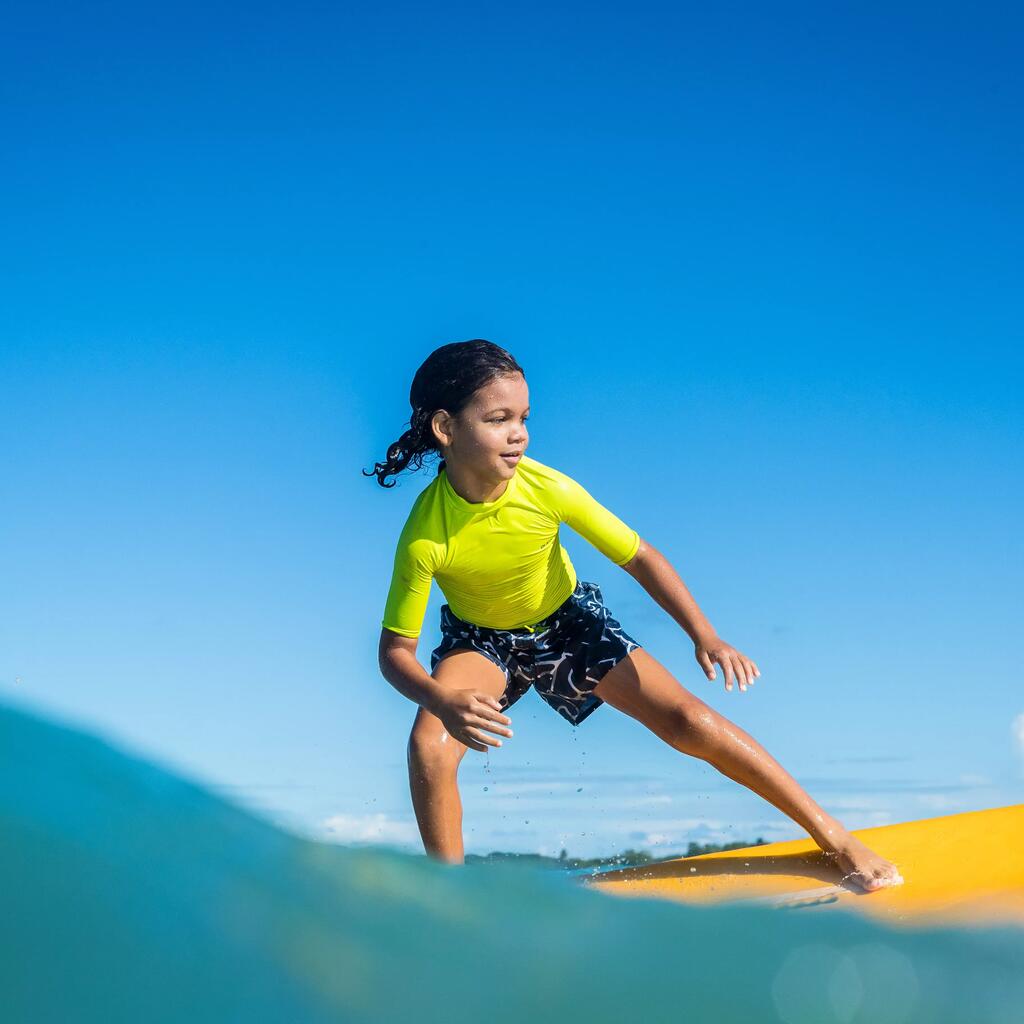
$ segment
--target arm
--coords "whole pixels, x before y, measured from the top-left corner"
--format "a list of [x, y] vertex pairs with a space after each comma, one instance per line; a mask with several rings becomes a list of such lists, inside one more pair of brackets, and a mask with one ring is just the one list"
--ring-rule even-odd
[[599, 503], [580, 485], [563, 474], [559, 474], [561, 508], [560, 517], [617, 564], [627, 570], [648, 592], [687, 632], [695, 642], [695, 657], [710, 680], [715, 678], [714, 660], [722, 664], [726, 690], [732, 689], [734, 675], [738, 677], [741, 691], [760, 674], [756, 665], [717, 636], [684, 584], [669, 562], [624, 522]]
[[423, 668], [416, 655], [419, 638], [403, 636], [382, 627], [379, 644], [378, 661], [382, 675], [401, 694], [433, 714], [445, 689]]
[[622, 566], [650, 595], [688, 634], [695, 643], [706, 645], [716, 639], [715, 631], [700, 609], [681, 578], [666, 558], [654, 547], [642, 539], [634, 557]]
[[380, 670], [385, 679], [405, 697], [433, 713], [436, 707], [441, 688], [416, 657], [419, 636], [432, 584], [433, 566], [431, 546], [418, 537], [410, 516], [397, 545], [392, 576], [385, 607], [379, 644], [378, 659]]
[[415, 520], [410, 520], [399, 541], [379, 640], [378, 661], [382, 675], [400, 693], [440, 720], [449, 736], [475, 750], [486, 751], [489, 746], [501, 746], [501, 741], [487, 735], [483, 730], [511, 736], [510, 720], [501, 713], [500, 701], [475, 687], [461, 688], [442, 684], [420, 664], [416, 656], [419, 636], [430, 591], [436, 555], [433, 545], [425, 538], [417, 537]]
[[714, 661], [722, 665], [727, 690], [731, 690], [733, 674], [738, 678], [741, 691], [761, 674], [756, 664], [720, 639], [671, 563], [654, 547], [641, 539], [639, 547], [633, 558], [622, 566], [689, 635], [695, 644], [695, 656], [710, 680], [715, 678]]

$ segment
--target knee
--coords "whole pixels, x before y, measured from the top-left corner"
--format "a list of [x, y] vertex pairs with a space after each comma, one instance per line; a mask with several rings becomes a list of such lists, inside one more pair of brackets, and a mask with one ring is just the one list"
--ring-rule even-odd
[[431, 775], [455, 770], [467, 749], [465, 745], [451, 737], [439, 722], [424, 722], [418, 719], [410, 734], [407, 747], [407, 758], [410, 769], [415, 768], [422, 774]]
[[694, 699], [675, 704], [668, 715], [668, 740], [673, 747], [692, 756], [706, 758], [717, 748], [720, 718], [713, 709], [699, 700]]

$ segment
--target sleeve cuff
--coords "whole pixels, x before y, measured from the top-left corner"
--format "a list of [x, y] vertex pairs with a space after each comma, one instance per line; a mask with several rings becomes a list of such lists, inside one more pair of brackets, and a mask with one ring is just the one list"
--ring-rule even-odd
[[634, 531], [634, 540], [627, 555], [621, 559], [616, 561], [617, 565], [622, 566], [629, 562], [636, 554], [639, 548], [641, 540], [640, 536], [637, 531]]
[[382, 627], [396, 634], [409, 638], [418, 638], [419, 635], [419, 631], [412, 631], [404, 629], [391, 625], [386, 622], [381, 622]]

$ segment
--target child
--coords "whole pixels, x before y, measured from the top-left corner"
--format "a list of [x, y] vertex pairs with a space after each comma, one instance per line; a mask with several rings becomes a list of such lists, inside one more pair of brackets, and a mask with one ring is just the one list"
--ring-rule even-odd
[[[727, 691], [752, 685], [760, 673], [755, 663], [719, 638], [668, 561], [570, 477], [527, 456], [529, 397], [523, 370], [506, 350], [480, 339], [441, 346], [421, 365], [412, 382], [410, 429], [388, 448], [386, 463], [376, 463], [372, 473], [381, 485], [409, 466], [419, 468], [426, 453], [441, 454], [437, 477], [416, 498], [399, 540], [382, 625], [379, 654], [382, 675], [419, 707], [409, 740], [408, 761], [414, 809], [427, 854], [451, 863], [463, 863], [462, 814], [456, 770], [468, 747], [482, 752], [513, 735], [505, 711], [533, 686], [544, 701], [576, 727], [604, 702], [635, 718], [675, 749], [702, 759], [765, 798], [802, 826], [848, 877], [867, 891], [903, 882], [895, 866], [870, 850], [820, 807], [753, 738], [680, 685], [610, 614], [597, 584], [579, 581], [558, 535], [564, 521], [640, 583], [695, 641], [695, 657], [709, 679], [715, 679], [715, 661], [721, 666]], [[432, 653], [429, 676], [415, 656], [431, 583], [436, 578], [448, 602], [441, 609], [442, 641]]]

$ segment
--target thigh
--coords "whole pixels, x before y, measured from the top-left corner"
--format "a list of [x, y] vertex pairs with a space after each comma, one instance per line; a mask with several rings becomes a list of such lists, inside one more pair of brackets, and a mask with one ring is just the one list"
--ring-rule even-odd
[[640, 722], [670, 744], [678, 737], [681, 726], [693, 729], [694, 725], [713, 726], [718, 717], [717, 712], [681, 685], [669, 671], [643, 648], [637, 648], [606, 673], [594, 689], [594, 693], [604, 701]]
[[[501, 700], [507, 685], [504, 670], [491, 659], [476, 650], [465, 648], [456, 648], [442, 655], [437, 661], [431, 675], [439, 684], [452, 689], [478, 689]], [[440, 719], [420, 706], [415, 718], [411, 740], [425, 745], [451, 744], [459, 758], [468, 749], [465, 745], [449, 736]]]
[[[456, 662], [456, 667], [451, 670], [457, 676], [462, 675], [468, 681], [455, 683], [456, 688], [473, 687], [476, 670], [472, 668], [464, 669], [464, 665], [478, 665], [491, 681], [483, 684], [492, 688], [485, 691], [498, 698], [502, 712], [520, 699], [530, 687], [529, 674], [523, 671], [521, 659], [512, 648], [511, 635], [505, 631], [474, 626], [455, 619], [450, 613], [445, 618], [446, 606], [442, 611], [442, 640], [431, 654], [430, 663], [433, 674], [456, 655], [476, 654], [480, 660]], [[496, 669], [504, 681], [503, 687], [492, 670]], [[491, 669], [482, 663], [487, 662]]]
[[506, 674], [502, 667], [491, 658], [479, 651], [469, 648], [456, 648], [446, 653], [439, 658], [431, 673], [434, 679], [444, 686], [454, 689], [478, 688], [493, 696], [500, 698], [507, 684]]
[[604, 702], [596, 690], [598, 683], [619, 663], [641, 645], [627, 634], [605, 605], [600, 589], [595, 583], [580, 582], [572, 597], [558, 614], [546, 635], [539, 642], [539, 650], [533, 661], [534, 687], [539, 696], [574, 726], [578, 726]]

